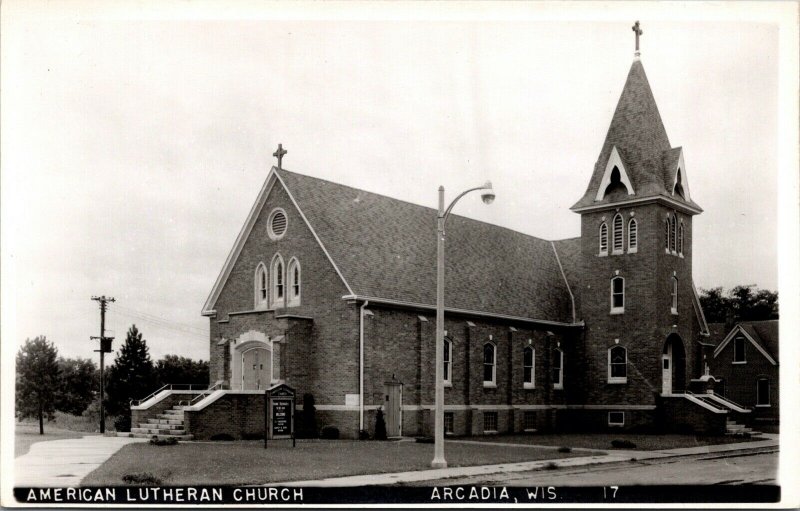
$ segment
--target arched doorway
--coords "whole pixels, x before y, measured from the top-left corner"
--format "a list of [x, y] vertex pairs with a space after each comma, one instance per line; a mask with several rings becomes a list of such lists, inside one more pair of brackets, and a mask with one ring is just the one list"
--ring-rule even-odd
[[686, 388], [686, 354], [682, 340], [678, 334], [671, 334], [666, 341], [662, 353], [661, 368], [662, 366], [662, 395], [670, 395], [674, 393], [683, 393]]
[[262, 332], [252, 330], [240, 335], [240, 337], [230, 343], [231, 378], [229, 387], [233, 390], [263, 390], [269, 388], [273, 383], [273, 377], [276, 373], [277, 362], [274, 352], [274, 343]]

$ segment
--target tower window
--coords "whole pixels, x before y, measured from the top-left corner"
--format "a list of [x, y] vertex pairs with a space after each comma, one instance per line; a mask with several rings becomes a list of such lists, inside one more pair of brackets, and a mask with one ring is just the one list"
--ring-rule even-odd
[[623, 220], [621, 215], [617, 214], [613, 219], [612, 228], [612, 236], [613, 242], [612, 253], [617, 254], [621, 254], [623, 251]]
[[679, 255], [683, 255], [684, 233], [684, 225], [682, 221], [680, 223], [678, 237], [678, 251]]
[[627, 383], [627, 349], [621, 346], [614, 346], [608, 350], [608, 383]]
[[611, 307], [610, 312], [614, 314], [624, 313], [625, 298], [624, 300], [624, 278], [618, 276], [611, 279]]
[[632, 218], [628, 224], [628, 252], [633, 253], [637, 252], [638, 246], [638, 228], [636, 220]]
[[670, 230], [669, 219], [667, 218], [664, 223], [665, 229], [664, 233], [665, 235], [665, 250], [668, 254], [669, 250], [670, 238]]
[[622, 182], [620, 170], [617, 166], [614, 166], [611, 173], [610, 177], [610, 181], [604, 192], [604, 197], [615, 192], [620, 192], [628, 195], [628, 189], [626, 185]]
[[676, 182], [673, 190], [673, 194], [678, 194], [680, 197], [685, 199], [684, 189], [682, 185], [682, 179], [680, 167], [677, 171]]
[[678, 279], [674, 275], [671, 279], [672, 288], [671, 299], [672, 299], [671, 304], [671, 314], [678, 314]]
[[669, 249], [672, 253], [676, 253], [676, 218], [673, 214], [670, 218], [669, 244]]
[[496, 348], [493, 343], [485, 343], [483, 350], [483, 383], [484, 387], [493, 387], [496, 383], [496, 366], [495, 362]]
[[523, 351], [523, 388], [535, 388], [535, 383], [534, 379], [535, 375], [534, 365], [535, 355], [535, 350], [530, 346], [526, 346]]
[[599, 251], [600, 255], [608, 255], [608, 228], [606, 223], [602, 222], [600, 226], [599, 235]]

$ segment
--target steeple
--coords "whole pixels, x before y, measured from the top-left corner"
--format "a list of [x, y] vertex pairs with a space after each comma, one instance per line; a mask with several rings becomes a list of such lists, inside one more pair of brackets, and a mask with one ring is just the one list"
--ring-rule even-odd
[[[575, 210], [605, 202], [615, 202], [632, 198], [640, 198], [657, 195], [672, 196], [679, 157], [681, 152], [680, 148], [672, 149], [644, 68], [637, 52], [631, 66], [588, 187], [583, 197], [571, 208]], [[609, 177], [614, 168], [618, 169], [624, 180], [628, 179], [633, 189], [626, 194], [615, 194], [607, 195], [601, 186], [608, 185]], [[686, 172], [683, 168], [682, 176], [684, 189], [686, 186]], [[698, 206], [686, 198], [679, 197], [699, 210]], [[620, 163], [612, 165], [612, 158]], [[638, 25], [633, 26], [635, 32]]]

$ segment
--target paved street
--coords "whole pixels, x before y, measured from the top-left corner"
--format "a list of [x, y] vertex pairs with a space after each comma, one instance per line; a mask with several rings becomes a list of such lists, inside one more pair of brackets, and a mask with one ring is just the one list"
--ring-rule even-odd
[[777, 447], [757, 453], [716, 453], [700, 455], [646, 460], [551, 470], [541, 470], [451, 478], [432, 481], [420, 481], [411, 484], [428, 486], [465, 485], [521, 486], [608, 486], [698, 484], [775, 484], [777, 475], [778, 459]]

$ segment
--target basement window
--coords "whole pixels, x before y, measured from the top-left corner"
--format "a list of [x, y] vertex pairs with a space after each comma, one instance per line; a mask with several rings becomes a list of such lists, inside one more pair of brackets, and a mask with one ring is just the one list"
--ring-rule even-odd
[[624, 426], [625, 420], [625, 413], [620, 411], [608, 412], [608, 426], [615, 427], [620, 427]]
[[444, 412], [444, 430], [445, 434], [452, 435], [454, 434], [454, 412]]
[[496, 433], [498, 430], [498, 417], [497, 412], [491, 411], [493, 412], [484, 412], [483, 417], [484, 425], [483, 429], [485, 433]]

